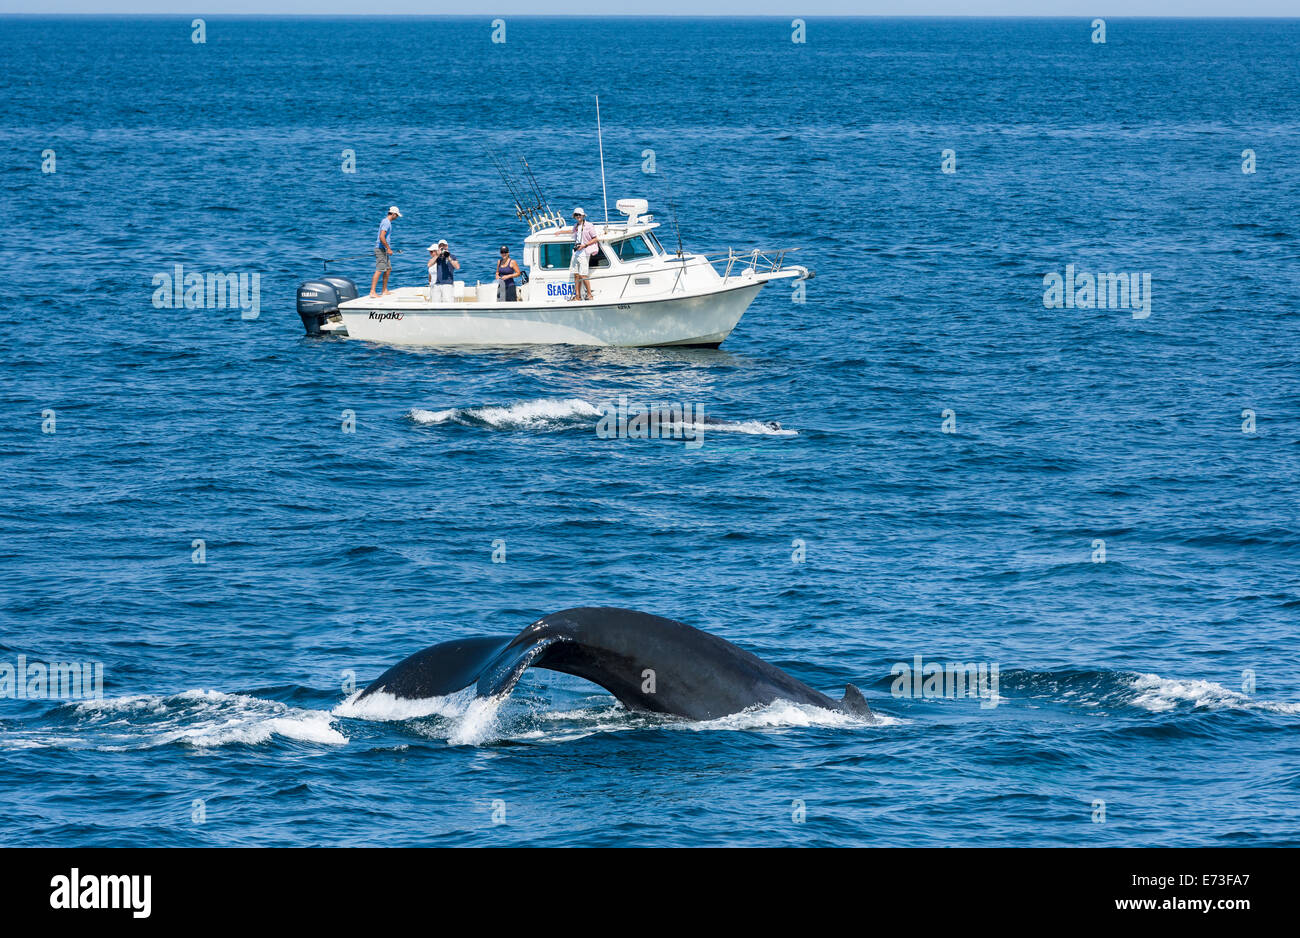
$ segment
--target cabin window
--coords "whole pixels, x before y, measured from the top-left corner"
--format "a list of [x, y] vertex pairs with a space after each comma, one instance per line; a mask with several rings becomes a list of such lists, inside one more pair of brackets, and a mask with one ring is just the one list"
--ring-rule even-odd
[[634, 261], [653, 256], [653, 250], [642, 236], [634, 236], [616, 242], [611, 245], [621, 261], [627, 262]]
[[[571, 242], [541, 243], [539, 247], [539, 266], [544, 269], [567, 269], [571, 266], [573, 247]], [[604, 252], [604, 246], [600, 246], [600, 250], [591, 258], [591, 267], [607, 267], [609, 262]]]
[[573, 244], [567, 243], [543, 243], [539, 245], [539, 264], [543, 269], [569, 268], [571, 264]]
[[657, 238], [653, 231], [648, 231], [645, 236], [653, 246], [656, 251], [661, 254], [667, 254], [667, 252]]

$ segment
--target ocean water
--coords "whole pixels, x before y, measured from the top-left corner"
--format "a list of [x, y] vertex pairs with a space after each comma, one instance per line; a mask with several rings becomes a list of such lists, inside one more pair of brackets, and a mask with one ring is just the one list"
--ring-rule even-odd
[[[1300, 111], [1300, 22], [1110, 20], [1104, 45], [1082, 20], [808, 20], [807, 43], [792, 43], [789, 20], [509, 20], [502, 45], [486, 16], [466, 19], [208, 19], [205, 44], [192, 43], [190, 18], [0, 19], [0, 168], [6, 217], [0, 307], [0, 661], [101, 663], [101, 700], [0, 699], [0, 835], [7, 845], [1294, 845], [1300, 841], [1300, 528]], [[417, 282], [425, 243], [447, 236], [474, 280], [523, 235], [488, 155], [526, 155], [553, 204], [602, 213], [593, 95], [601, 97], [609, 199], [642, 195], [688, 250], [796, 246], [817, 274], [800, 304], [784, 286], [767, 289], [720, 350], [413, 350], [302, 336], [293, 290], [328, 258], [368, 254], [385, 207], [398, 203], [396, 285]], [[508, 700], [361, 708], [351, 694], [405, 655], [451, 637], [513, 633], [545, 613], [586, 604], [624, 606], [682, 620], [743, 646], [829, 694], [858, 683], [881, 719], [872, 723], [782, 703], [702, 725], [630, 715], [598, 686], [533, 670]], [[684, 402], [735, 424], [691, 449], [678, 440], [600, 439], [594, 414], [622, 394], [635, 402]], [[153, 277], [176, 266], [259, 275], [259, 308], [157, 309]], [[1150, 311], [1044, 307], [1045, 274], [1079, 271], [1150, 274]], [[895, 670], [922, 661], [997, 666], [997, 698], [896, 695]], [[334, 266], [368, 285], [365, 260]]]

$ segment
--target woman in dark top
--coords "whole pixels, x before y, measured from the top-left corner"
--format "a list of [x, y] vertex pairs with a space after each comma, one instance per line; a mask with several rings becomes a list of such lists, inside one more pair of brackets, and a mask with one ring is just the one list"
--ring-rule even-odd
[[497, 297], [498, 301], [517, 302], [516, 285], [515, 278], [520, 276], [521, 272], [517, 262], [510, 257], [508, 246], [502, 245], [500, 249], [500, 260], [496, 269], [496, 279], [498, 283]]

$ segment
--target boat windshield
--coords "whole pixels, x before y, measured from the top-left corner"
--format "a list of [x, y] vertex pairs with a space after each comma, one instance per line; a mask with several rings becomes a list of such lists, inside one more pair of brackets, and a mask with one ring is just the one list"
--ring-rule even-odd
[[667, 253], [657, 238], [653, 231], [647, 231], [644, 236], [654, 248], [656, 253], [663, 254], [667, 254]]
[[633, 261], [653, 256], [655, 252], [649, 245], [644, 237], [637, 235], [610, 244], [620, 261]]

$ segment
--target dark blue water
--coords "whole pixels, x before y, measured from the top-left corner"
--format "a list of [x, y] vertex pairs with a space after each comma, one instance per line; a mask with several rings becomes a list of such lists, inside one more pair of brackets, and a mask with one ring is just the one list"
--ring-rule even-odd
[[[7, 232], [1, 253], [0, 660], [102, 662], [103, 700], [0, 699], [0, 829], [7, 844], [1174, 844], [1295, 844], [1300, 838], [1299, 482], [1300, 23], [1111, 20], [1104, 46], [1083, 21], [810, 21], [807, 44], [792, 44], [788, 20], [509, 21], [506, 44], [492, 44], [489, 20], [208, 20], [206, 45], [191, 43], [189, 18], [0, 21], [0, 147]], [[324, 258], [368, 253], [384, 208], [398, 203], [396, 285], [415, 283], [425, 243], [449, 237], [473, 279], [489, 277], [498, 244], [523, 237], [486, 153], [526, 154], [555, 205], [601, 212], [592, 95], [601, 94], [610, 199], [644, 195], [666, 222], [671, 195], [687, 249], [800, 245], [816, 273], [802, 305], [770, 287], [720, 351], [556, 349], [419, 351], [302, 337], [293, 290]], [[669, 724], [627, 714], [597, 686], [535, 670], [499, 710], [357, 715], [344, 698], [403, 656], [448, 637], [513, 633], [542, 614], [583, 603], [626, 606], [682, 620], [738, 643], [829, 694], [858, 682], [882, 719], [873, 725], [781, 704], [710, 724]], [[735, 422], [778, 420], [794, 434], [710, 433], [698, 450], [671, 441], [598, 439], [590, 409], [625, 393], [634, 401], [687, 402]], [[154, 308], [152, 277], [180, 263], [193, 270], [260, 274], [260, 311]], [[1150, 273], [1152, 311], [1044, 308], [1044, 276], [1066, 268]], [[895, 697], [890, 668], [914, 659], [998, 665], [999, 699]], [[338, 269], [368, 283], [364, 260]]]

